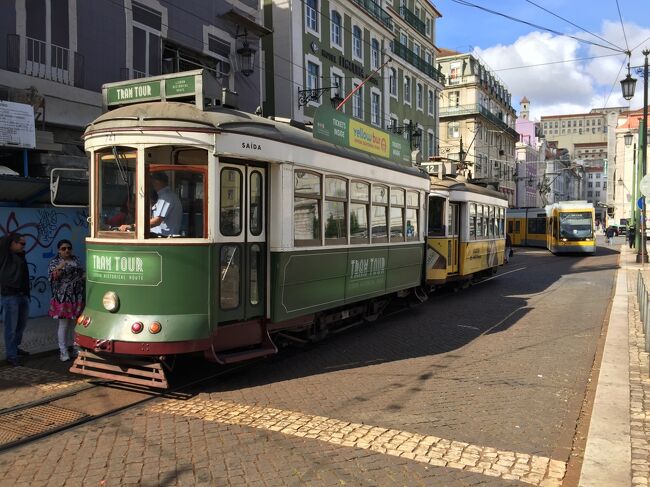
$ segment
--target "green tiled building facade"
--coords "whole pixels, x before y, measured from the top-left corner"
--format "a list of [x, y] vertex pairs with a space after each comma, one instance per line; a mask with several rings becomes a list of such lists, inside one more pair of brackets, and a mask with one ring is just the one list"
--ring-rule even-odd
[[[444, 76], [435, 68], [436, 60], [435, 31], [436, 21], [441, 15], [428, 0], [264, 0], [264, 25], [273, 30], [273, 34], [263, 39], [265, 80], [263, 113], [267, 116], [285, 117], [308, 123], [313, 121], [315, 109], [346, 97], [371, 74], [377, 71], [341, 108], [344, 113], [369, 125], [388, 130], [395, 128], [420, 151], [423, 160], [438, 153], [438, 99], [444, 84]], [[311, 90], [330, 87], [317, 99], [306, 100], [305, 104], [299, 103], [299, 90]]]

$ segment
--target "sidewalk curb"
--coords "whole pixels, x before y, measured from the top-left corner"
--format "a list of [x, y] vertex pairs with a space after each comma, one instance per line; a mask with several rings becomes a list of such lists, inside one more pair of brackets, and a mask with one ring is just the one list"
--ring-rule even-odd
[[621, 256], [616, 277], [616, 287], [608, 324], [608, 328], [598, 380], [579, 483], [579, 487], [590, 487], [602, 485], [613, 486], [631, 486], [630, 386], [629, 343], [629, 319], [627, 277], [627, 260], [630, 254], [621, 246]]

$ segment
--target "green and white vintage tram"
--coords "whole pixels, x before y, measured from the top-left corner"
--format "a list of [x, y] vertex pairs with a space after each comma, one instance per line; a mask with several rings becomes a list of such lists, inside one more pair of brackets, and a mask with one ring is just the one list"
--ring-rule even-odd
[[[176, 354], [199, 352], [212, 362], [230, 363], [275, 353], [277, 333], [303, 340], [320, 338], [333, 324], [378, 314], [388, 296], [419, 287], [423, 282], [426, 227], [425, 208], [430, 182], [428, 175], [415, 168], [314, 138], [310, 130], [219, 106], [206, 107], [211, 79], [202, 70], [105, 85], [102, 92], [108, 110], [86, 128], [85, 145], [90, 157], [90, 235], [87, 239], [87, 304], [76, 326], [76, 339], [82, 350], [71, 370], [83, 374], [166, 388], [165, 363]], [[150, 212], [157, 199], [153, 188], [175, 194], [178, 216], [161, 235]], [[165, 190], [155, 180], [167, 181]]]

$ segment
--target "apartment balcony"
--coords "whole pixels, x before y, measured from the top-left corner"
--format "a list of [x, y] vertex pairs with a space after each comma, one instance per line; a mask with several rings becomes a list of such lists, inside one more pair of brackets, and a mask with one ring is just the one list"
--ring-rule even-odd
[[352, 1], [368, 12], [372, 16], [377, 20], [386, 26], [389, 30], [393, 31], [393, 22], [392, 18], [388, 12], [383, 9], [378, 3], [373, 0], [354, 0]]
[[442, 107], [439, 108], [439, 115], [440, 119], [444, 118], [478, 114], [484, 117], [508, 134], [518, 140], [519, 136], [515, 129], [511, 127], [498, 116], [494, 114], [481, 104], [472, 104], [470, 105], [466, 105]]
[[[84, 61], [83, 56], [76, 52], [71, 52], [69, 49], [26, 36], [21, 36], [10, 33], [7, 37], [7, 70], [76, 87], [83, 87]], [[20, 62], [24, 58], [24, 65]]]
[[400, 8], [400, 14], [405, 21], [421, 34], [426, 37], [426, 28], [425, 23], [421, 20], [410, 10], [405, 6], [402, 5]]
[[445, 76], [433, 66], [417, 55], [406, 46], [395, 39], [392, 42], [392, 52], [406, 61], [431, 78], [444, 85], [445, 81]]

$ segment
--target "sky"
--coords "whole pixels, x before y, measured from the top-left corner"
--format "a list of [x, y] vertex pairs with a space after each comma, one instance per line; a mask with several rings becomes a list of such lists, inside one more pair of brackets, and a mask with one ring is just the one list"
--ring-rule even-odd
[[[521, 99], [525, 96], [530, 100], [531, 119], [539, 120], [542, 115], [584, 113], [598, 107], [624, 106], [634, 109], [643, 106], [643, 77], [633, 69], [644, 63], [643, 48], [650, 49], [650, 0], [433, 0], [433, 4], [442, 15], [436, 25], [436, 43], [438, 47], [477, 54], [504, 83], [512, 95], [512, 104], [519, 115]], [[628, 102], [622, 98], [620, 83], [627, 73], [627, 56], [623, 51], [631, 51], [632, 76], [638, 79], [634, 98]], [[469, 3], [536, 25], [528, 25], [467, 5]]]

